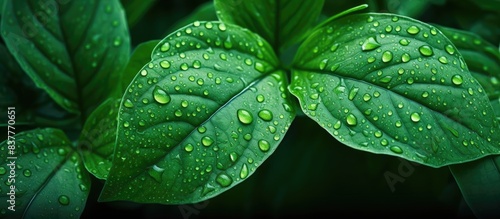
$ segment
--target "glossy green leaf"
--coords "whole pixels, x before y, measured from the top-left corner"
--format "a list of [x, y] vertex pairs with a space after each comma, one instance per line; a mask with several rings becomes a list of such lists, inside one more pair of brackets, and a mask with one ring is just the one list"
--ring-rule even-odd
[[466, 62], [469, 69], [472, 74], [482, 86], [484, 90], [491, 100], [500, 98], [500, 52], [498, 48], [474, 33], [456, 29], [444, 27], [438, 27], [454, 44], [460, 52]]
[[87, 170], [97, 178], [102, 179], [106, 179], [110, 170], [112, 164], [112, 160], [116, 137], [117, 119], [119, 106], [121, 99], [110, 98], [104, 102], [90, 115], [85, 124], [79, 139], [79, 147], [82, 151], [84, 164]]
[[46, 129], [39, 129], [18, 133], [0, 144], [0, 182], [1, 191], [0, 200], [3, 204], [0, 213], [2, 218], [79, 218], [85, 206], [90, 187], [90, 179], [83, 166], [79, 156], [71, 146], [71, 142], [61, 130], [48, 128]]
[[[51, 98], [42, 90], [36, 87], [31, 79], [21, 68], [4, 45], [0, 43], [0, 115], [7, 115], [7, 111], [8, 107], [16, 107], [16, 124], [18, 131], [23, 130], [29, 130], [37, 126], [48, 126], [62, 128], [70, 128], [72, 123], [74, 124], [77, 120], [77, 116], [69, 114], [55, 104]], [[0, 117], [0, 126], [7, 126], [9, 117]], [[0, 139], [1, 142], [5, 139]]]
[[89, 114], [94, 107], [104, 100], [112, 89], [106, 86], [109, 81], [116, 81], [119, 73], [127, 62], [130, 51], [128, 31], [123, 10], [118, 0], [102, 1], [94, 1], [90, 2], [85, 0], [64, 1], [48, 0], [20, 0], [18, 1], [7, 1], [4, 8], [1, 27], [2, 35], [10, 51], [23, 69], [33, 80], [37, 86], [43, 89], [63, 108], [74, 113], [81, 113], [85, 116]]
[[132, 54], [124, 71], [121, 76], [120, 82], [121, 82], [120, 94], [122, 94], [136, 75], [137, 75], [145, 63], [149, 62], [151, 59], [151, 54], [154, 48], [161, 40], [152, 40], [150, 41], [144, 42], [138, 45], [134, 50]]
[[403, 16], [371, 13], [347, 16], [334, 21], [315, 32], [300, 47], [294, 62], [290, 91], [299, 98], [303, 111], [327, 130], [337, 139], [350, 147], [374, 153], [394, 155], [416, 162], [435, 167], [474, 160], [487, 155], [500, 153], [499, 128], [493, 110], [483, 89], [469, 72], [465, 63], [455, 47], [437, 28]]
[[120, 1], [124, 8], [127, 19], [128, 26], [131, 27], [135, 25], [149, 10], [156, 2], [156, 0], [120, 0]]
[[130, 85], [124, 95], [119, 112], [117, 144], [110, 173], [100, 197], [100, 201], [127, 200], [138, 202], [174, 204], [199, 202], [217, 195], [240, 183], [251, 175], [261, 163], [271, 155], [285, 134], [295, 114], [286, 91], [287, 81], [285, 73], [276, 69], [278, 62], [269, 44], [257, 35], [241, 27], [215, 22], [196, 22], [173, 33], [160, 42], [153, 52], [152, 61], [146, 64]]
[[449, 167], [459, 187], [466, 202], [478, 218], [499, 218], [500, 216], [500, 190], [500, 156], [490, 156], [471, 162], [463, 164], [451, 165]]
[[231, 0], [214, 0], [217, 15], [221, 21], [238, 25], [246, 28], [258, 34], [268, 41], [273, 47], [275, 51], [279, 51], [303, 39], [306, 35], [316, 22], [324, 4], [324, 0], [307, 1], [297, 0], [263, 0], [253, 1]]

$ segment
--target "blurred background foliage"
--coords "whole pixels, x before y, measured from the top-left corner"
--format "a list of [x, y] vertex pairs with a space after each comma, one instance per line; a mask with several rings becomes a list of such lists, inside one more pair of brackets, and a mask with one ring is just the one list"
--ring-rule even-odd
[[[97, 198], [104, 182], [95, 179], [85, 211], [81, 218], [90, 218], [102, 215], [105, 212], [117, 216], [144, 218], [196, 218], [225, 217], [252, 218], [258, 216], [278, 217], [289, 216], [312, 216], [320, 213], [332, 217], [343, 215], [351, 217], [367, 215], [382, 215], [387, 218], [412, 218], [418, 216], [436, 216], [441, 215], [454, 218], [473, 218], [473, 214], [464, 202], [459, 189], [448, 168], [432, 168], [415, 164], [389, 156], [372, 154], [354, 150], [343, 145], [308, 119], [299, 116], [294, 122], [285, 138], [274, 154], [247, 180], [234, 188], [214, 198], [199, 204], [176, 205], [141, 204], [126, 202], [97, 203]], [[350, 1], [326, 0], [321, 20], [354, 6], [366, 3], [370, 6], [367, 10], [372, 12], [395, 13], [412, 17], [425, 22], [474, 32], [496, 46], [500, 43], [500, 1], [492, 0], [354, 0]], [[178, 28], [197, 20], [217, 20], [211, 0], [122, 0], [128, 19], [133, 49], [143, 42], [161, 39]]]

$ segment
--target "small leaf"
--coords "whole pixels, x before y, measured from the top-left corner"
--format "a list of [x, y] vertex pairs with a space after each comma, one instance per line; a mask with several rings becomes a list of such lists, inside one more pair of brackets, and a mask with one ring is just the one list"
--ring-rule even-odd
[[263, 0], [253, 1], [231, 0], [214, 0], [217, 15], [221, 21], [238, 25], [246, 28], [258, 34], [268, 41], [273, 47], [277, 51], [284, 49], [300, 40], [307, 34], [309, 29], [316, 23], [325, 0], [304, 1], [300, 0]]
[[286, 132], [295, 115], [286, 91], [287, 82], [285, 72], [275, 70], [278, 64], [277, 59], [268, 43], [255, 34], [238, 26], [214, 22], [196, 22], [173, 33], [160, 42], [153, 52], [152, 61], [145, 65], [139, 74], [129, 86], [120, 105], [116, 148], [110, 173], [100, 197], [100, 201], [127, 200], [137, 202], [174, 204], [199, 202], [217, 195], [247, 179], [274, 151]]
[[[76, 151], [71, 147], [71, 143], [63, 132], [57, 129], [47, 128], [18, 133], [0, 144], [0, 150], [4, 153], [0, 153], [0, 187], [1, 191], [0, 200], [4, 203], [1, 212], [9, 217], [18, 218], [79, 218], [85, 206], [90, 187], [90, 179], [86, 172]], [[15, 204], [14, 211], [8, 208]]]
[[499, 218], [500, 216], [499, 208], [500, 210], [500, 156], [490, 156], [471, 162], [463, 164], [451, 165], [449, 167], [459, 187], [466, 202], [478, 218]]
[[487, 155], [500, 153], [500, 144], [498, 124], [486, 94], [477, 81], [470, 74], [464, 61], [453, 44], [436, 28], [413, 19], [397, 15], [372, 13], [347, 16], [332, 22], [312, 34], [301, 46], [295, 58], [290, 91], [299, 98], [303, 111], [316, 121], [342, 143], [354, 148], [374, 153], [393, 155], [430, 166], [437, 167], [450, 164], [470, 161]]
[[76, 0], [72, 1], [38, 0], [20, 0], [16, 1], [7, 1], [3, 10], [2, 24], [1, 28], [3, 37], [9, 49], [25, 72], [32, 78], [36, 85], [43, 89], [62, 107], [72, 113], [80, 113], [85, 117], [99, 104], [104, 100], [112, 89], [104, 85], [110, 84], [109, 81], [115, 81], [118, 74], [125, 65], [128, 59], [130, 47], [128, 31], [123, 10], [118, 0], [102, 1], [94, 1]]
[[147, 64], [151, 59], [151, 54], [154, 48], [161, 40], [152, 40], [150, 41], [144, 42], [138, 45], [134, 50], [123, 73], [122, 72], [120, 82], [121, 80], [120, 96], [121, 96], [132, 80], [139, 72], [146, 62]]
[[88, 118], [83, 128], [82, 133], [79, 139], [79, 148], [83, 149], [83, 159], [86, 169], [97, 178], [102, 179], [106, 179], [112, 164], [112, 157], [116, 139], [117, 119], [120, 99], [110, 98], [101, 104]]

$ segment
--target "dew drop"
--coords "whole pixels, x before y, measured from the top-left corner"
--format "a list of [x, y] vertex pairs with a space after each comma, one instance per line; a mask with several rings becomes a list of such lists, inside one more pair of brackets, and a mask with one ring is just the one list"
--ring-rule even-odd
[[262, 73], [265, 71], [265, 68], [263, 64], [259, 62], [255, 62], [254, 68], [258, 71]]
[[269, 151], [270, 147], [270, 143], [268, 141], [264, 140], [259, 140], [258, 145], [259, 149], [263, 152], [265, 152]]
[[421, 118], [420, 115], [421, 114], [416, 113], [412, 113], [410, 117], [413, 122], [419, 122]]
[[237, 112], [237, 116], [240, 122], [244, 124], [251, 124], [253, 122], [253, 118], [252, 114], [248, 111], [244, 109], [239, 109]]
[[232, 162], [236, 162], [238, 158], [238, 154], [234, 152], [231, 152], [229, 155], [230, 159]]
[[412, 25], [413, 26], [410, 26], [407, 30], [408, 33], [414, 35], [419, 33], [420, 29], [416, 26]]
[[231, 42], [231, 38], [228, 36], [226, 40], [224, 42], [224, 47], [227, 49], [231, 49], [233, 47], [233, 43]]
[[266, 98], [262, 95], [260, 94], [256, 96], [256, 100], [260, 103], [262, 103], [265, 99]]
[[453, 55], [455, 53], [455, 49], [454, 48], [451, 44], [449, 44], [445, 46], [445, 50], [448, 54]]
[[227, 187], [231, 185], [233, 181], [231, 177], [228, 175], [224, 173], [219, 173], [221, 174], [218, 174], [216, 178], [216, 182], [221, 186], [223, 187]]
[[381, 46], [376, 40], [374, 37], [370, 37], [364, 41], [362, 45], [362, 50], [365, 51], [370, 51], [375, 49]]
[[220, 31], [226, 31], [226, 27], [224, 23], [219, 23], [218, 27]]
[[262, 119], [266, 121], [271, 121], [273, 119], [273, 115], [271, 111], [264, 109], [265, 110], [261, 110], [258, 114], [258, 116]]
[[340, 129], [340, 128], [342, 124], [339, 120], [333, 125], [333, 128], [337, 130]]
[[420, 46], [419, 49], [420, 54], [427, 57], [432, 56], [433, 54], [432, 48], [426, 45], [422, 45], [424, 46]]
[[153, 98], [156, 99], [154, 100], [160, 104], [166, 104], [170, 102], [171, 98], [169, 94], [159, 86], [157, 85], [156, 85], [153, 91]]
[[23, 172], [23, 174], [25, 177], [29, 177], [33, 174], [32, 173], [29, 169], [25, 169]]
[[404, 53], [402, 56], [401, 60], [405, 63], [410, 61], [411, 59], [410, 55], [408, 53]]
[[69, 197], [65, 195], [60, 195], [62, 196], [59, 196], [58, 200], [61, 205], [69, 205], [70, 201]]
[[409, 41], [406, 39], [402, 39], [398, 42], [402, 45], [405, 46], [409, 45]]
[[462, 76], [457, 74], [457, 75], [452, 76], [452, 80], [451, 78], [453, 84], [457, 85], [461, 85], [463, 83], [463, 79]]
[[185, 71], [189, 69], [189, 67], [187, 63], [182, 63], [180, 66], [181, 70], [184, 70]]
[[324, 70], [328, 62], [328, 59], [324, 59], [320, 62], [319, 67], [319, 69], [322, 70]]
[[170, 66], [170, 62], [165, 60], [164, 60], [160, 62], [160, 66], [165, 69], [168, 69]]
[[201, 126], [197, 128], [197, 131], [201, 134], [205, 133], [207, 130], [205, 126]]
[[384, 83], [388, 83], [392, 80], [392, 76], [388, 75], [386, 76], [385, 76], [379, 79], [380, 82]]
[[333, 44], [330, 48], [331, 53], [332, 52], [335, 52], [338, 48], [339, 44], [337, 43]]
[[187, 152], [192, 152], [194, 148], [195, 147], [191, 144], [189, 142], [186, 146], [185, 144], [184, 150]]
[[392, 52], [388, 51], [385, 51], [382, 55], [382, 61], [385, 63], [390, 62], [392, 60], [393, 56]]
[[359, 89], [358, 87], [354, 87], [354, 88], [350, 90], [348, 97], [348, 99], [352, 101], [355, 97], [357, 94], [359, 90]]
[[403, 152], [403, 150], [398, 146], [393, 146], [389, 148], [391, 149], [390, 150], [395, 153], [398, 154], [404, 153]]
[[353, 126], [357, 125], [357, 119], [355, 115], [351, 114], [349, 114], [346, 119], [347, 124]]
[[363, 100], [366, 102], [370, 100], [371, 99], [371, 95], [367, 93], [363, 95]]
[[3, 175], [7, 172], [5, 167], [0, 167], [0, 175]]
[[247, 166], [244, 162], [240, 171], [240, 178], [243, 179], [247, 177], [249, 173], [249, 171]]
[[126, 99], [124, 102], [124, 106], [127, 108], [131, 108], [135, 106], [134, 105], [130, 99]]
[[169, 42], [164, 43], [160, 48], [160, 51], [163, 52], [167, 52], [170, 48], [171, 47]]
[[438, 58], [438, 61], [443, 64], [447, 64], [448, 62], [447, 58], [443, 56], [442, 56]]
[[204, 136], [201, 141], [204, 146], [208, 147], [212, 145], [214, 141], [213, 139], [207, 136]]

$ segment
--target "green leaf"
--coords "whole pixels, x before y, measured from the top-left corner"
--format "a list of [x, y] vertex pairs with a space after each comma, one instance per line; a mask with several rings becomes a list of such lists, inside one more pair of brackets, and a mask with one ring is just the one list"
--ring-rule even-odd
[[161, 40], [152, 40], [150, 41], [144, 42], [138, 45], [134, 50], [123, 73], [122, 73], [120, 81], [121, 82], [120, 97], [133, 79], [139, 72], [145, 63], [149, 62], [151, 59], [151, 54], [154, 48]]
[[[36, 88], [33, 82], [29, 76], [23, 72], [21, 68], [3, 44], [0, 44], [0, 115], [7, 115], [8, 107], [16, 107], [16, 121], [17, 131], [25, 130], [29, 130], [39, 126], [63, 127], [68, 128], [78, 120], [77, 116], [69, 114], [59, 107], [53, 101], [43, 90]], [[5, 116], [0, 118], [0, 126], [7, 126], [9, 118]], [[2, 138], [0, 141], [6, 140]]]
[[340, 141], [353, 148], [374, 153], [393, 155], [434, 167], [474, 160], [487, 155], [500, 153], [499, 129], [493, 110], [483, 89], [468, 71], [465, 62], [451, 42], [436, 28], [413, 19], [397, 15], [372, 13], [347, 16], [337, 20], [313, 33], [300, 47], [294, 62], [290, 91], [299, 98], [302, 110]]
[[120, 0], [120, 1], [124, 8], [127, 19], [128, 26], [131, 27], [135, 25], [149, 10], [156, 2], [156, 0]]
[[500, 212], [497, 210], [500, 209], [500, 156], [489, 156], [478, 160], [464, 164], [454, 165], [450, 165], [449, 167], [459, 187], [466, 202], [478, 218], [496, 218], [500, 217]]
[[117, 119], [119, 106], [121, 99], [110, 98], [104, 102], [90, 115], [85, 124], [79, 139], [79, 148], [83, 149], [83, 159], [86, 169], [98, 179], [106, 179], [110, 170], [112, 163], [113, 150], [115, 145], [117, 124]]
[[195, 203], [215, 196], [247, 179], [273, 152], [282, 139], [295, 115], [286, 91], [287, 79], [283, 71], [276, 70], [278, 61], [269, 44], [257, 35], [241, 27], [215, 22], [196, 22], [173, 33], [160, 42], [153, 52], [152, 61], [145, 65], [126, 91], [119, 112], [117, 144], [110, 173], [100, 197], [100, 201], [125, 200], [139, 202], [172, 204]]
[[466, 62], [469, 69], [472, 74], [482, 86], [484, 90], [491, 100], [500, 98], [500, 51], [493, 45], [479, 36], [471, 32], [450, 28], [438, 26], [438, 27], [453, 43], [458, 49]]
[[258, 34], [268, 41], [277, 52], [284, 49], [301, 40], [307, 35], [308, 31], [316, 23], [325, 0], [306, 1], [298, 0], [263, 0], [253, 1], [231, 0], [214, 0], [217, 15], [221, 21], [238, 25], [246, 28]]
[[[89, 193], [90, 179], [83, 167], [80, 159], [75, 150], [71, 147], [71, 143], [63, 132], [57, 129], [46, 128], [48, 129], [39, 129], [18, 133], [0, 144], [0, 163], [0, 186], [1, 192], [0, 199], [3, 203], [1, 213], [13, 218], [79, 218], [84, 208]], [[15, 212], [8, 208], [14, 204]]]
[[72, 113], [80, 113], [85, 117], [99, 104], [106, 98], [111, 89], [103, 84], [109, 84], [108, 81], [116, 81], [119, 73], [126, 63], [130, 54], [129, 36], [124, 13], [118, 0], [102, 1], [93, 1], [77, 0], [73, 1], [37, 0], [21, 0], [17, 1], [7, 1], [3, 10], [2, 25], [2, 35], [10, 51], [23, 69], [34, 81], [37, 86], [44, 89], [60, 106]]

